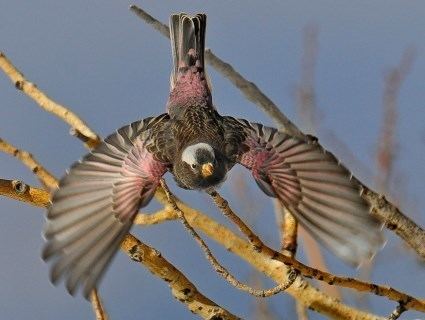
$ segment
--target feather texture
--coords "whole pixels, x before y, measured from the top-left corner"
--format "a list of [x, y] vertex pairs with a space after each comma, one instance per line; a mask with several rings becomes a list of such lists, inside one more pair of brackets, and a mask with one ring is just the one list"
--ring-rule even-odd
[[155, 159], [155, 155], [149, 152], [147, 146], [154, 143], [159, 130], [168, 120], [168, 114], [153, 118], [148, 118], [131, 124], [120, 129], [114, 134], [105, 139], [103, 143], [80, 161], [74, 164], [68, 173], [60, 182], [58, 190], [53, 194], [52, 204], [47, 213], [47, 225], [45, 232], [47, 243], [43, 252], [43, 259], [55, 259], [51, 271], [51, 279], [54, 284], [62, 277], [66, 277], [66, 287], [70, 293], [74, 294], [79, 285], [83, 286], [84, 296], [88, 296], [101, 277], [125, 235], [129, 230], [139, 208], [147, 205], [153, 195], [161, 177], [167, 170], [166, 164]]
[[224, 125], [227, 129], [227, 141], [232, 138], [234, 143], [239, 144], [239, 152], [235, 153], [236, 161], [250, 169], [258, 185], [267, 195], [277, 197], [295, 216], [302, 225], [314, 236], [339, 256], [351, 264], [358, 265], [363, 261], [370, 258], [383, 246], [384, 242], [381, 231], [382, 225], [375, 220], [370, 214], [368, 205], [360, 195], [360, 186], [353, 180], [350, 172], [330, 153], [322, 148], [316, 141], [300, 140], [263, 125], [229, 117], [224, 117]]

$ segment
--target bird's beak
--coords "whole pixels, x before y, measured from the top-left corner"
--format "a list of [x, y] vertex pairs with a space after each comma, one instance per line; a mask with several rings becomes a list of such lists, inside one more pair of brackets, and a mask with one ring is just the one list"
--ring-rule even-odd
[[207, 164], [203, 164], [201, 169], [201, 173], [204, 178], [206, 178], [212, 175], [214, 170], [213, 164], [211, 163], [205, 163]]

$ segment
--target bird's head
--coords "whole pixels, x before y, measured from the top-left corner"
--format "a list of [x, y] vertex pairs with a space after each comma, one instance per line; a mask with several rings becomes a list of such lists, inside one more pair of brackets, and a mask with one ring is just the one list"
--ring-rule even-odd
[[215, 186], [223, 182], [225, 178], [227, 170], [226, 162], [221, 154], [210, 145], [206, 143], [195, 143], [184, 148], [180, 156], [177, 160], [174, 166], [174, 174], [177, 181], [181, 186], [190, 189], [207, 189]]

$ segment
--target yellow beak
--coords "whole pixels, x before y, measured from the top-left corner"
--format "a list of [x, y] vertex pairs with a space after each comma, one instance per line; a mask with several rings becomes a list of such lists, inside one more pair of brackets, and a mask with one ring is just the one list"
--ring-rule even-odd
[[207, 164], [203, 164], [201, 169], [201, 173], [204, 178], [206, 178], [212, 175], [214, 170], [213, 164], [211, 163], [205, 163]]

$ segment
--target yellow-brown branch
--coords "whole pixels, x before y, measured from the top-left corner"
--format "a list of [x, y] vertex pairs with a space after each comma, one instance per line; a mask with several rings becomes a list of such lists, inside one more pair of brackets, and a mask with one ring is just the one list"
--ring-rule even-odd
[[90, 295], [90, 300], [95, 314], [96, 320], [108, 320], [108, 317], [97, 291], [97, 289], [93, 289]]
[[[193, 284], [176, 268], [165, 259], [161, 255], [158, 251], [146, 245], [129, 233], [123, 241], [120, 248], [133, 260], [139, 262], [146, 267], [156, 276], [167, 282], [174, 297], [187, 306], [191, 311], [205, 319], [219, 318], [232, 320], [240, 319], [215, 303], [199, 292]], [[0, 195], [6, 196], [21, 201], [40, 207], [46, 207], [50, 204], [49, 199], [50, 195], [47, 191], [30, 186], [20, 181], [17, 185], [15, 181], [0, 179]], [[93, 306], [100, 304], [100, 300], [93, 302]], [[94, 309], [96, 315], [97, 317], [97, 309]], [[106, 317], [106, 314], [102, 306], [103, 311]], [[37, 197], [32, 196], [37, 194]]]
[[34, 84], [28, 81], [24, 76], [11, 62], [5, 55], [3, 52], [0, 52], [0, 68], [10, 79], [14, 86], [32, 99], [44, 110], [55, 115], [75, 129], [82, 135], [88, 138], [86, 144], [90, 149], [99, 143], [100, 139], [76, 114], [70, 111], [70, 109], [54, 101], [49, 97]]
[[3, 139], [0, 138], [0, 151], [13, 156], [19, 160], [34, 173], [43, 185], [48, 189], [54, 189], [57, 185], [57, 181], [55, 177], [47, 170], [34, 158], [32, 154], [24, 150], [19, 149], [14, 146]]

